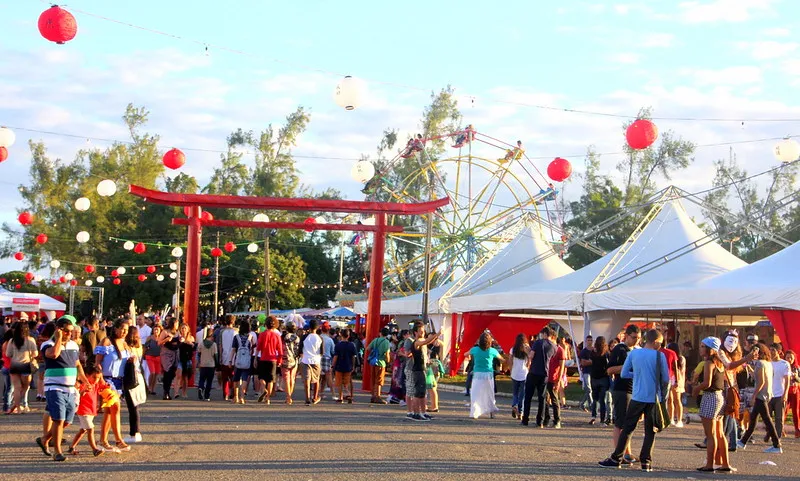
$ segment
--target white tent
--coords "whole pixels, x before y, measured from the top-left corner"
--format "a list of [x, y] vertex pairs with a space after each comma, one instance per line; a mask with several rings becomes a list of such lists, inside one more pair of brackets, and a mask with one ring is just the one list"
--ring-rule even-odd
[[[561, 277], [574, 271], [555, 254], [550, 243], [546, 241], [539, 226], [531, 220], [509, 244], [473, 273], [459, 286], [452, 292], [442, 298], [441, 305], [445, 312], [468, 312], [504, 309], [493, 300], [503, 293], [516, 290], [523, 286]], [[541, 260], [530, 265], [534, 259]]]
[[[381, 301], [381, 315], [399, 315], [420, 316], [422, 309], [422, 300], [423, 294], [420, 292], [415, 294], [403, 297], [386, 300]], [[430, 289], [428, 307], [430, 314], [437, 314], [441, 313], [439, 306], [439, 300], [444, 293], [454, 284], [452, 282]], [[359, 301], [354, 303], [354, 311], [363, 314], [367, 313], [368, 301]]]
[[800, 310], [800, 279], [796, 276], [800, 267], [800, 243], [796, 243], [764, 259], [712, 277], [701, 279], [695, 282], [678, 285], [657, 285], [627, 290], [613, 289], [601, 297], [594, 295], [587, 296], [587, 307], [627, 304], [635, 306], [637, 310], [689, 312], [707, 310], [729, 310], [747, 308], [771, 308]]
[[[689, 284], [743, 266], [744, 262], [729, 253], [722, 247], [712, 242], [696, 249], [692, 247], [695, 242], [705, 238], [705, 234], [691, 220], [679, 200], [671, 200], [664, 203], [660, 211], [643, 229], [638, 237], [630, 243], [624, 255], [618, 256], [619, 248], [580, 270], [556, 279], [525, 286], [503, 292], [481, 293], [473, 297], [472, 308], [476, 310], [530, 311], [559, 312], [584, 312], [584, 295], [597, 277], [603, 274], [604, 282], [610, 282], [612, 287], [605, 295], [627, 289], [642, 288], [647, 285], [674, 286]], [[614, 305], [597, 303], [592, 306], [595, 311], [586, 316], [589, 323], [584, 325], [583, 319], [573, 319], [573, 327], [579, 332], [607, 335], [629, 320], [628, 304], [620, 303]], [[622, 276], [627, 276], [628, 281], [615, 286]], [[661, 263], [667, 257], [669, 262]]]
[[39, 299], [39, 310], [44, 311], [65, 311], [67, 306], [63, 303], [45, 294], [37, 293], [24, 293], [8, 291], [7, 289], [0, 287], [0, 308], [9, 309], [12, 307], [12, 299], [16, 298]]

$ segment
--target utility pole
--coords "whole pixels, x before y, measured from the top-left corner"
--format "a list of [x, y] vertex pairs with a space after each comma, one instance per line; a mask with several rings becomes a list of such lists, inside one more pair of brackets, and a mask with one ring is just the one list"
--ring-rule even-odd
[[[214, 306], [213, 321], [216, 323], [218, 319], [218, 297], [219, 275], [219, 257], [215, 257], [215, 265], [214, 288], [214, 300], [213, 304]], [[221, 233], [217, 232], [216, 237], [216, 247], [219, 248], [220, 238], [220, 234]]]
[[344, 253], [344, 237], [341, 238], [340, 245], [340, 258], [339, 281], [337, 297], [340, 299], [343, 294], [343, 275]]

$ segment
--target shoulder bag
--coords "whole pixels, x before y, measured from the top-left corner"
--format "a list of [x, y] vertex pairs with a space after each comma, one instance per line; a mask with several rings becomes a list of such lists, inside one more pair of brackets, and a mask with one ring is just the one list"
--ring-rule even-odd
[[657, 392], [656, 405], [653, 414], [654, 417], [653, 424], [655, 432], [660, 432], [667, 428], [671, 423], [671, 419], [668, 412], [666, 400], [668, 396], [664, 393], [662, 393], [664, 383], [662, 382], [663, 376], [661, 364], [661, 359], [663, 355], [660, 351], [656, 351], [656, 372]]

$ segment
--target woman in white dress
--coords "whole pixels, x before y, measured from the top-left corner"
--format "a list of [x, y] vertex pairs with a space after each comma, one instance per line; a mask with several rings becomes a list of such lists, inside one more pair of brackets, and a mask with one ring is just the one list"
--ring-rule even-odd
[[499, 359], [504, 362], [504, 357], [492, 346], [492, 337], [488, 332], [484, 332], [480, 337], [478, 345], [472, 348], [469, 353], [474, 362], [472, 385], [470, 392], [470, 417], [476, 419], [485, 414], [489, 414], [492, 419], [495, 413], [499, 410], [496, 405], [494, 390], [494, 360]]

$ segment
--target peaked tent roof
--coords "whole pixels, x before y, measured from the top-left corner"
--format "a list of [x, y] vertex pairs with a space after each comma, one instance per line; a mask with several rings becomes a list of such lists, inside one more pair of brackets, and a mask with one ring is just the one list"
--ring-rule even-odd
[[[550, 243], [546, 241], [539, 225], [534, 223], [526, 225], [510, 243], [480, 268], [461, 286], [452, 294], [441, 299], [445, 312], [470, 312], [503, 309], [492, 301], [498, 294], [515, 290], [527, 285], [558, 278], [569, 274], [574, 271], [556, 255]], [[538, 258], [543, 260], [519, 271], [525, 263]]]
[[634, 291], [619, 293], [617, 303], [622, 302], [638, 303], [638, 310], [666, 311], [721, 310], [748, 308], [774, 308], [800, 310], [800, 279], [796, 276], [800, 267], [800, 243], [796, 243], [752, 264], [691, 283], [674, 286], [655, 286], [649, 289], [638, 289]]
[[[421, 315], [422, 309], [422, 300], [423, 294], [420, 292], [407, 296], [381, 301], [381, 315]], [[451, 282], [440, 286], [430, 289], [428, 306], [430, 314], [437, 314], [442, 312], [439, 308], [439, 298], [454, 284]], [[368, 304], [367, 300], [354, 303], [354, 311], [361, 313], [366, 313]]]
[[[707, 237], [689, 217], [679, 200], [675, 199], [665, 202], [661, 210], [629, 247], [628, 251], [606, 274], [605, 281], [612, 281], [620, 276], [641, 269], [669, 255], [671, 260], [608, 291], [596, 293], [592, 296], [647, 286], [674, 286], [690, 283], [741, 267], [746, 264], [713, 242], [693, 250], [688, 245]], [[525, 310], [582, 312], [585, 293], [594, 280], [615, 257], [619, 248], [577, 271], [559, 278], [503, 292], [479, 295], [485, 310]], [[619, 303], [612, 307], [608, 304], [593, 304], [593, 310], [610, 309], [627, 309], [631, 307], [624, 303]]]
[[51, 311], [65, 311], [67, 305], [45, 294], [37, 293], [29, 293], [13, 292], [1, 287], [0, 288], [0, 308], [10, 308], [12, 305], [12, 298], [28, 298], [39, 299], [39, 306], [40, 310]]

